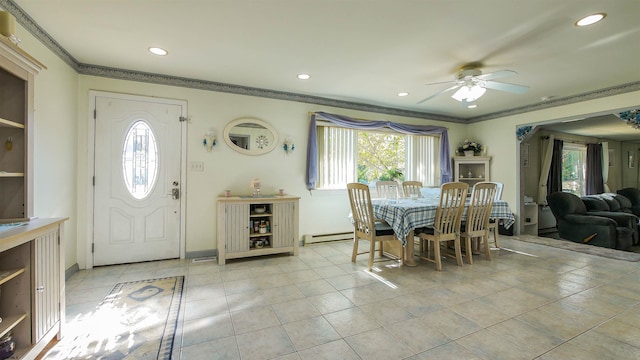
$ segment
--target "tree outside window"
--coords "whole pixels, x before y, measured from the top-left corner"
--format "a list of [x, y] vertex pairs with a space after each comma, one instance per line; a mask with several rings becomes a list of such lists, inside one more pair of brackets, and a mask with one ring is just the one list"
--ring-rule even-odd
[[318, 142], [318, 180], [317, 189], [344, 189], [349, 182], [358, 182], [369, 184], [379, 181], [393, 180], [397, 181], [412, 180], [420, 181], [426, 186], [438, 185], [440, 172], [439, 165], [439, 137], [424, 135], [406, 135], [390, 131], [368, 131], [329, 126], [318, 126], [317, 138]]
[[586, 184], [585, 180], [586, 168], [586, 148], [584, 145], [572, 144], [566, 144], [563, 146], [562, 169], [562, 191], [573, 193], [578, 196], [582, 196], [586, 195]]
[[405, 136], [397, 135], [390, 133], [369, 132], [359, 131], [357, 140], [358, 142], [358, 157], [357, 161], [358, 177], [358, 182], [367, 183], [378, 180], [386, 181], [391, 180], [404, 181], [406, 151]]

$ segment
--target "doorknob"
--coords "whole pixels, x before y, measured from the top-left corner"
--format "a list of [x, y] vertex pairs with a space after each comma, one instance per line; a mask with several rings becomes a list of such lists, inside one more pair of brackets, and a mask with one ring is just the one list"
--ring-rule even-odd
[[179, 188], [176, 187], [172, 189], [172, 193], [171, 194], [173, 199], [179, 199], [180, 197], [180, 192]]

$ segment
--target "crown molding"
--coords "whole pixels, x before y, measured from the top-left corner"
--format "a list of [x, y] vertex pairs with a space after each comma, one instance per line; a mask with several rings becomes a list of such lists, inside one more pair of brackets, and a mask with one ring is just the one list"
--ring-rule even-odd
[[479, 122], [493, 119], [525, 113], [555, 107], [581, 102], [612, 96], [635, 91], [640, 91], [640, 81], [607, 88], [579, 94], [567, 97], [557, 98], [535, 104], [514, 108], [470, 118], [466, 121], [469, 123]]
[[26, 12], [11, 0], [0, 0], [0, 7], [14, 16], [17, 22], [22, 26], [49, 49], [61, 59], [75, 70], [78, 71], [79, 65], [78, 61], [70, 54], [51, 36], [39, 26], [37, 24]]
[[448, 116], [413, 111], [354, 102], [345, 101], [322, 97], [251, 87], [217, 82], [136, 71], [86, 64], [79, 64], [78, 73], [86, 75], [165, 85], [228, 93], [274, 99], [298, 102], [379, 113], [384, 114], [450, 122], [466, 122], [466, 120]]

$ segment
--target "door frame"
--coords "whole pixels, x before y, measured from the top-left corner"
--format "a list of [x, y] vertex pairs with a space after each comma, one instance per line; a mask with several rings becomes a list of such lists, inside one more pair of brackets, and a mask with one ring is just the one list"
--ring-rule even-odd
[[[96, 107], [96, 96], [109, 97], [123, 100], [153, 102], [171, 105], [178, 105], [182, 107], [181, 117], [187, 118], [187, 101], [172, 99], [147, 96], [126, 94], [103, 91], [89, 90], [89, 105], [87, 117], [88, 120], [87, 143], [88, 152], [86, 181], [87, 187], [86, 191], [87, 199], [87, 228], [85, 246], [85, 259], [86, 269], [93, 269], [93, 254], [92, 249], [94, 230], [94, 190], [93, 179], [95, 172], [95, 125], [94, 110]], [[185, 233], [186, 235], [186, 180], [187, 121], [181, 121], [180, 174], [180, 216], [179, 247], [180, 259], [184, 259], [186, 254]]]

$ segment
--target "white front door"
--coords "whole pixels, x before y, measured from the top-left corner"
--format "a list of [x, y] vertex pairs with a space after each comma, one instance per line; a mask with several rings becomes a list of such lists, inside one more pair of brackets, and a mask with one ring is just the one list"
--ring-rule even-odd
[[180, 258], [181, 187], [181, 157], [183, 124], [179, 120], [183, 114], [183, 103], [165, 102], [161, 99], [132, 97], [101, 94], [95, 96], [95, 155], [93, 261], [94, 266], [176, 258]]

